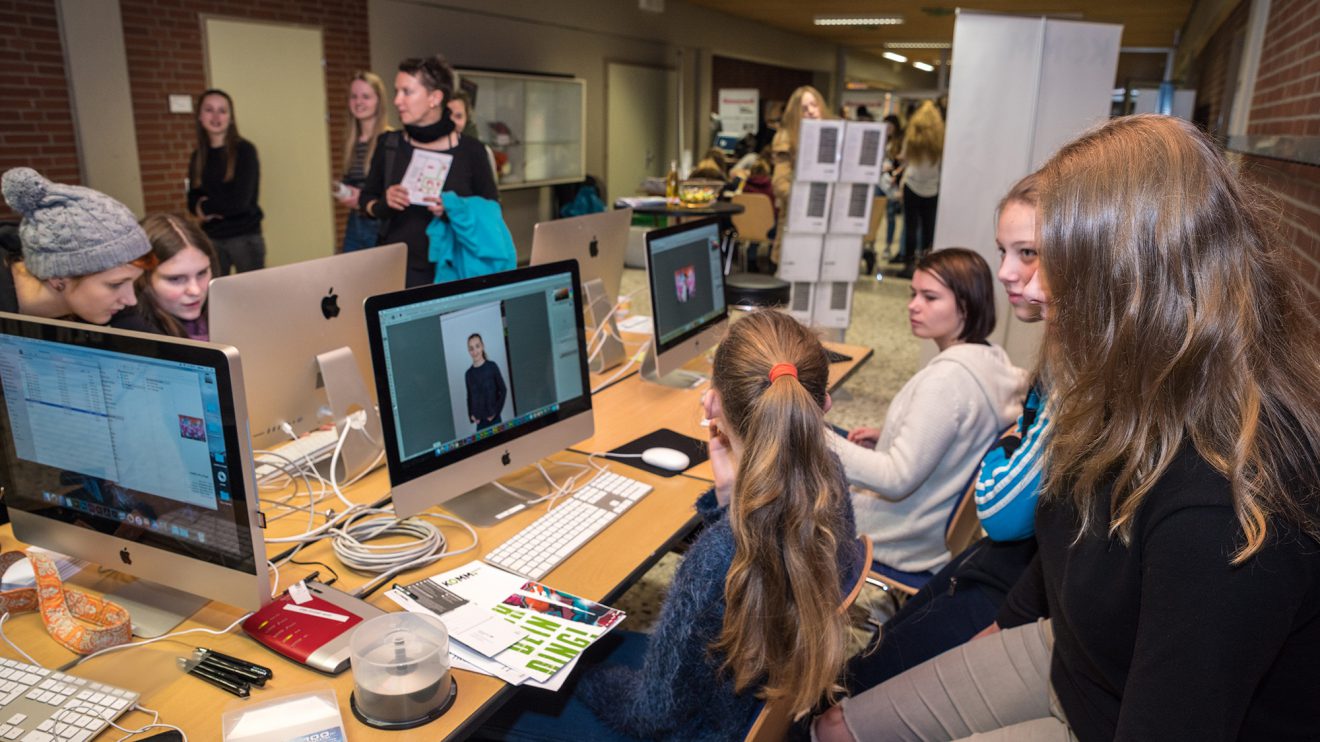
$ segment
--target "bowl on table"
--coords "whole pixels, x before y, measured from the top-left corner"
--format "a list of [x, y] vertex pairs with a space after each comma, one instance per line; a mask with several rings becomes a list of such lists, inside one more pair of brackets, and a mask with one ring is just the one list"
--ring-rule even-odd
[[725, 185], [722, 181], [710, 179], [693, 179], [680, 182], [678, 190], [679, 201], [682, 206], [696, 208], [709, 206], [717, 200]]

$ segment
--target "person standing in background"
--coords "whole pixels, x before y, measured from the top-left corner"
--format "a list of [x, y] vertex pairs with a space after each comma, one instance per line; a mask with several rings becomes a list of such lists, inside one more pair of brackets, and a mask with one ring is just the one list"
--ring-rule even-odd
[[342, 251], [347, 252], [376, 246], [379, 235], [379, 221], [362, 214], [358, 209], [361, 184], [365, 181], [368, 167], [380, 135], [392, 129], [382, 108], [386, 93], [382, 78], [369, 71], [357, 71], [350, 84], [348, 105], [349, 117], [349, 136], [345, 142], [343, 161], [343, 175], [335, 192], [335, 199], [349, 210]]
[[812, 86], [801, 86], [792, 93], [784, 109], [779, 129], [775, 135], [771, 145], [773, 169], [772, 174], [772, 185], [778, 218], [777, 228], [771, 251], [772, 269], [777, 269], [788, 213], [788, 202], [794, 177], [795, 160], [797, 156], [800, 124], [802, 120], [829, 118], [826, 114], [828, 107], [822, 94]]
[[232, 99], [223, 90], [211, 89], [202, 93], [198, 98], [197, 146], [191, 156], [189, 171], [188, 211], [202, 223], [203, 230], [213, 243], [219, 259], [219, 276], [228, 275], [232, 269], [242, 272], [264, 268], [266, 248], [261, 228], [263, 213], [258, 204], [260, 169], [256, 147], [239, 135]]
[[903, 278], [912, 278], [916, 262], [932, 249], [939, 190], [944, 134], [944, 121], [934, 103], [926, 100], [911, 117], [899, 156], [902, 166], [902, 184], [904, 221], [903, 244], [903, 257], [904, 267], [897, 275]]
[[396, 77], [394, 103], [404, 126], [404, 132], [388, 132], [380, 136], [359, 201], [364, 215], [379, 219], [388, 219], [380, 243], [405, 242], [408, 247], [406, 286], [426, 285], [435, 282], [436, 265], [430, 258], [428, 229], [434, 217], [444, 217], [445, 207], [440, 198], [432, 198], [425, 206], [412, 203], [407, 187], [401, 184], [415, 149], [439, 152], [454, 157], [442, 188], [461, 197], [477, 196], [498, 202], [499, 194], [483, 145], [477, 140], [460, 136], [447, 103], [454, 93], [455, 77], [452, 69], [444, 59], [438, 56], [407, 59], [400, 63]]

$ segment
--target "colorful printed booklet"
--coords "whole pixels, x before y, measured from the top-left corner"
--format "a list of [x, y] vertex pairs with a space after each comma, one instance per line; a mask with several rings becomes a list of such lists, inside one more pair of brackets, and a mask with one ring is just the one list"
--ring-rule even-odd
[[460, 567], [409, 585], [397, 585], [385, 595], [407, 610], [432, 613], [441, 619], [449, 629], [454, 666], [493, 675], [513, 684], [525, 683], [554, 690], [558, 689], [583, 651], [625, 618], [625, 613], [478, 561]]
[[407, 187], [411, 204], [424, 206], [432, 203], [428, 198], [438, 199], [441, 193], [453, 160], [453, 155], [420, 149], [414, 149], [401, 185]]

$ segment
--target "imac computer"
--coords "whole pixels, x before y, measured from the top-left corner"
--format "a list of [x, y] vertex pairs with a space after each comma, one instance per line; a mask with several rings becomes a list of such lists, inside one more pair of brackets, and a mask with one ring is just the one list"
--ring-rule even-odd
[[[534, 227], [530, 264], [537, 265], [563, 260], [576, 259], [579, 265], [588, 334], [594, 339], [588, 361], [592, 371], [598, 373], [623, 363], [626, 355], [618, 334], [614, 311], [618, 297], [633, 211], [628, 208], [581, 216], [537, 223]], [[608, 326], [603, 330], [597, 331], [602, 322]]]
[[525, 500], [492, 481], [592, 435], [594, 428], [585, 349], [578, 267], [572, 260], [406, 290], [370, 298], [365, 305], [394, 508], [400, 516], [409, 516], [438, 504], [474, 525], [490, 525], [523, 506]]
[[653, 318], [653, 335], [650, 348], [643, 362], [642, 374], [645, 379], [670, 386], [690, 387], [705, 379], [701, 375], [679, 370], [688, 361], [717, 344], [727, 328], [728, 312], [725, 297], [719, 221], [714, 217], [651, 231], [646, 234], [645, 250]]
[[284, 422], [299, 436], [332, 421], [340, 432], [350, 414], [360, 411], [367, 416], [366, 435], [348, 435], [341, 454], [341, 481], [368, 469], [379, 458], [380, 427], [370, 380], [371, 368], [362, 309], [366, 297], [403, 289], [406, 266], [406, 245], [399, 243], [218, 278], [211, 281], [208, 306], [211, 341], [235, 346], [243, 357], [253, 447], [267, 450], [291, 439], [283, 429]]
[[17, 540], [101, 564], [140, 578], [110, 595], [130, 611], [135, 633], [147, 637], [163, 634], [211, 598], [250, 611], [269, 600], [269, 579], [257, 507], [239, 357], [235, 349], [186, 340], [0, 313], [0, 480]]

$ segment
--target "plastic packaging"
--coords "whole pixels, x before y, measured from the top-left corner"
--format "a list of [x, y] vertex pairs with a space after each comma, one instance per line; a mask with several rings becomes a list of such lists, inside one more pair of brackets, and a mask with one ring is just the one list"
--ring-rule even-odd
[[365, 724], [386, 729], [405, 729], [427, 723], [439, 717], [451, 704], [456, 691], [450, 669], [448, 633], [444, 624], [434, 617], [413, 613], [390, 613], [364, 622], [355, 631], [350, 641], [355, 688], [351, 700], [351, 707], [356, 717]]

